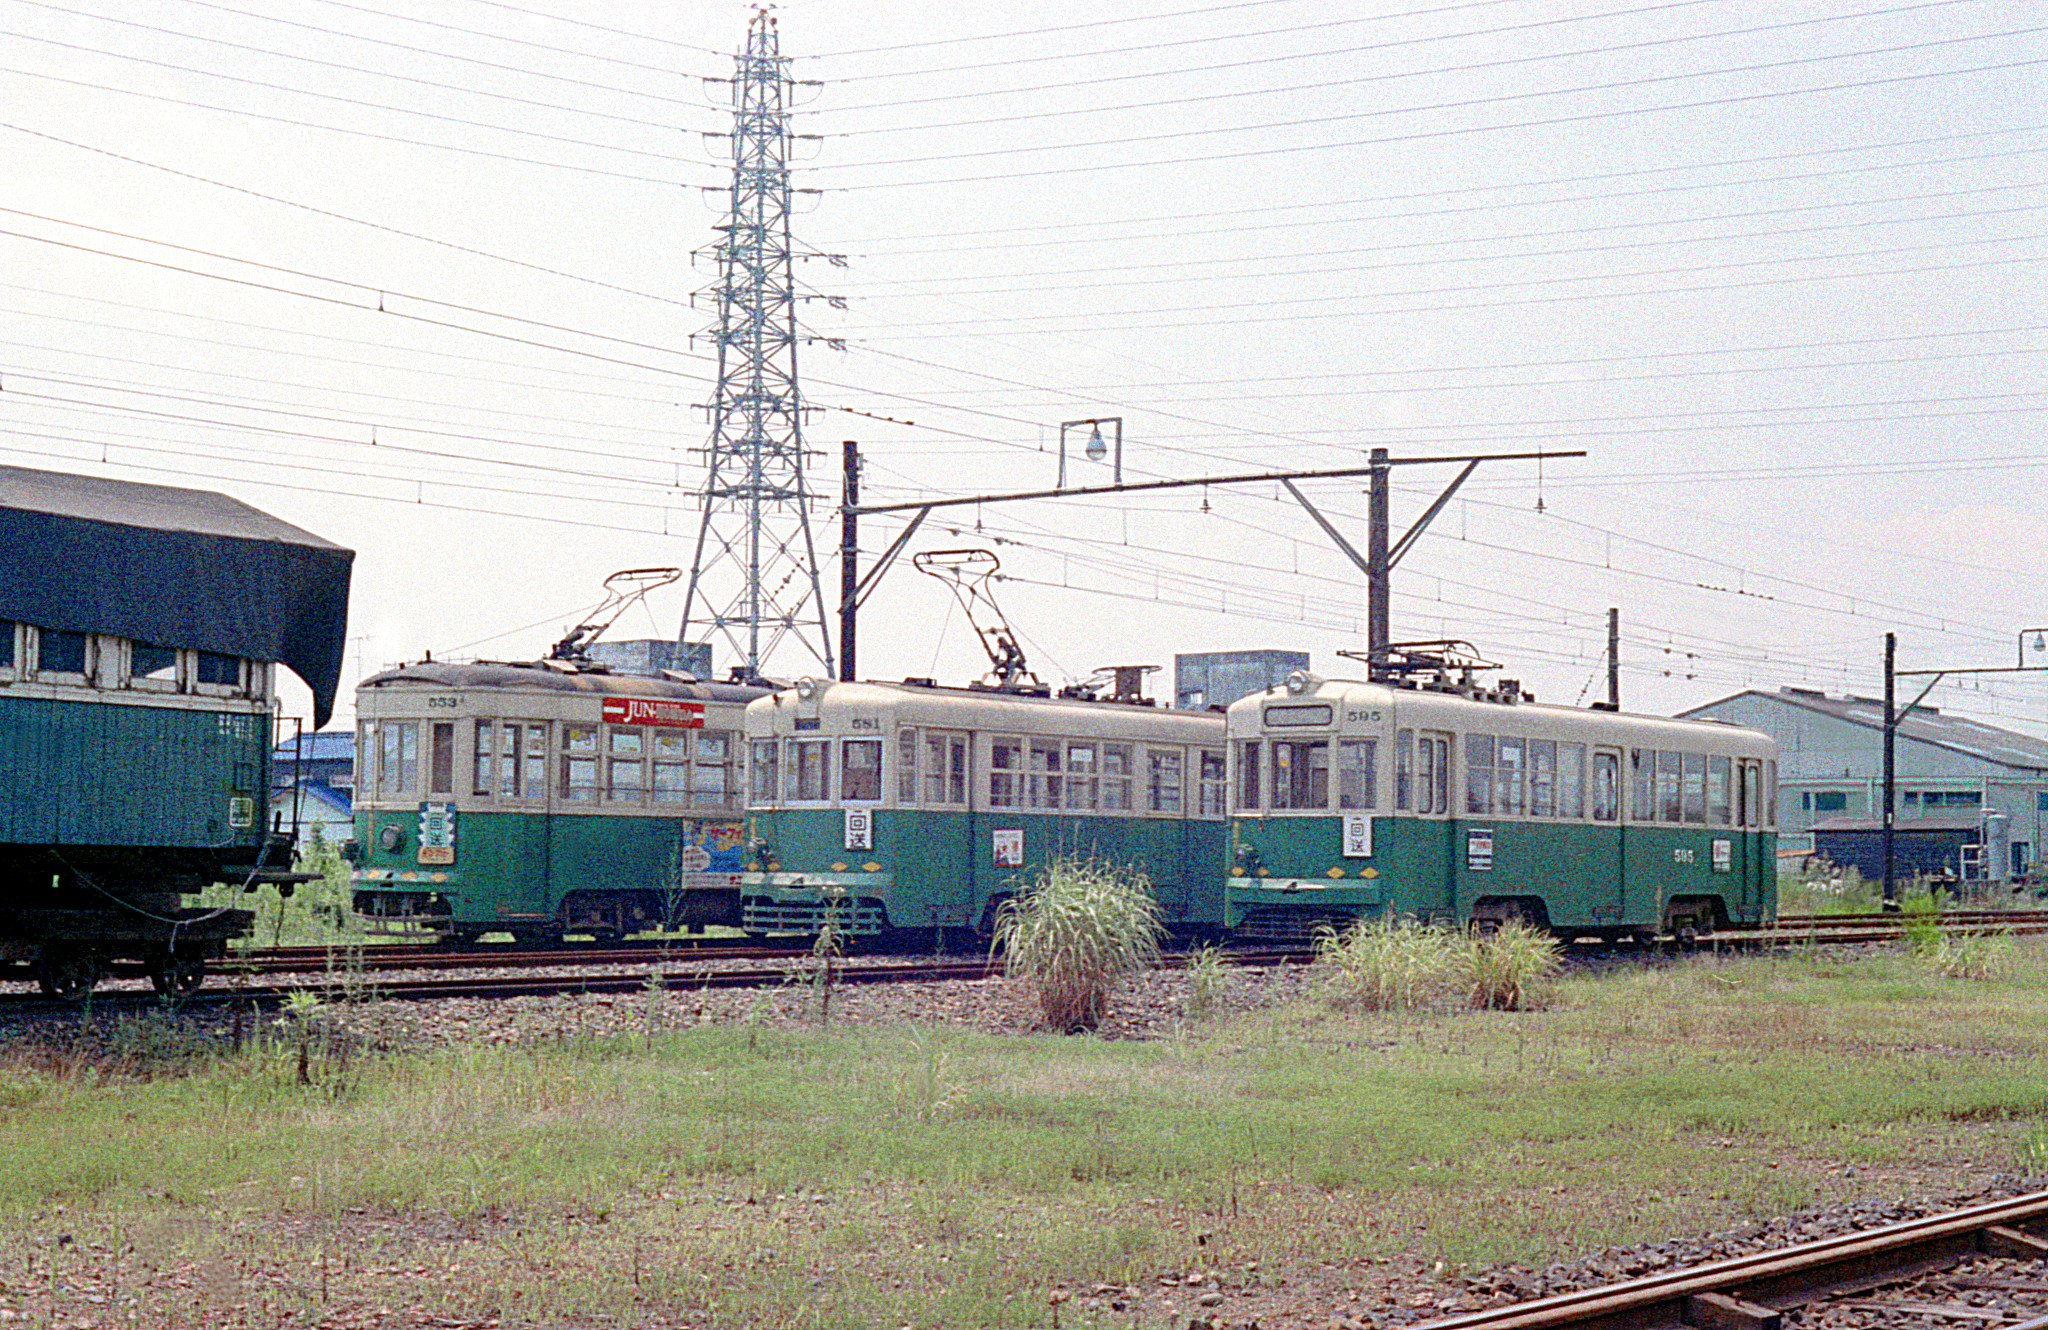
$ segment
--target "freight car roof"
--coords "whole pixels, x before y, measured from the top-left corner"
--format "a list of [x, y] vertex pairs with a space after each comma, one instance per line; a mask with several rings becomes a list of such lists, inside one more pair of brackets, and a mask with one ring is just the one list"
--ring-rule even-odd
[[57, 630], [106, 633], [165, 647], [189, 648], [285, 664], [312, 688], [316, 728], [331, 716], [342, 664], [353, 552], [219, 493], [0, 466], [0, 618]]
[[418, 684], [440, 688], [493, 688], [689, 698], [710, 701], [746, 702], [773, 691], [767, 687], [677, 680], [541, 662], [521, 663], [499, 662], [451, 663], [426, 661], [382, 672], [364, 680], [359, 688], [377, 688], [400, 684]]

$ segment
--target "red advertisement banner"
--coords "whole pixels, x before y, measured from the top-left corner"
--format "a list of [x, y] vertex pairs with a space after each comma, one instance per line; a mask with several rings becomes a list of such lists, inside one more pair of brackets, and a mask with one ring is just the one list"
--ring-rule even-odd
[[602, 720], [607, 723], [694, 728], [702, 728], [704, 724], [704, 703], [696, 701], [631, 697], [605, 697], [602, 704]]

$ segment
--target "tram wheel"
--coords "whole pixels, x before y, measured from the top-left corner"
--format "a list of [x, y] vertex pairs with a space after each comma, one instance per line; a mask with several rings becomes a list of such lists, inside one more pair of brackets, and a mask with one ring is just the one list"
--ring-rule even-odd
[[159, 995], [168, 998], [182, 998], [198, 991], [206, 979], [206, 966], [204, 958], [195, 954], [174, 952], [161, 955], [153, 959], [149, 966], [149, 976], [153, 987]]
[[39, 987], [45, 995], [62, 1000], [79, 1001], [88, 996], [102, 978], [102, 967], [98, 957], [85, 950], [69, 947], [45, 947], [38, 962], [37, 973]]

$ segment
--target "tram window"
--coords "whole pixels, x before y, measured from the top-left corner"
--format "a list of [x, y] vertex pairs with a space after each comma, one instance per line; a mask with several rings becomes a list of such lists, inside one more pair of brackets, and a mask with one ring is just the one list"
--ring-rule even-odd
[[1775, 826], [1778, 803], [1778, 768], [1774, 759], [1765, 763], [1764, 798], [1764, 813], [1763, 826]]
[[1754, 762], [1744, 762], [1739, 764], [1740, 793], [1738, 803], [1742, 825], [1753, 828], [1761, 825], [1759, 805], [1760, 801], [1759, 769]]
[[1020, 740], [996, 739], [991, 744], [989, 804], [993, 808], [1014, 808], [1023, 806], [1024, 746]]
[[639, 727], [615, 727], [609, 727], [608, 752], [606, 767], [606, 792], [608, 801], [640, 803], [645, 791], [645, 763], [646, 749], [643, 730]]
[[1526, 741], [1520, 737], [1502, 736], [1497, 740], [1494, 791], [1494, 809], [1495, 813], [1520, 816], [1524, 811], [1524, 782], [1526, 766]]
[[1592, 816], [1595, 821], [1612, 822], [1618, 820], [1620, 799], [1619, 782], [1619, 754], [1614, 752], [1595, 750], [1593, 765], [1593, 785]]
[[790, 765], [787, 774], [787, 798], [795, 802], [827, 802], [831, 797], [831, 740], [796, 740], [791, 743]]
[[774, 739], [757, 739], [751, 743], [751, 802], [763, 806], [775, 804], [779, 790], [780, 750], [779, 741]]
[[842, 742], [841, 799], [845, 802], [879, 802], [882, 797], [882, 741], [878, 739], [847, 739]]
[[240, 686], [242, 682], [240, 657], [198, 650], [195, 654], [194, 677], [197, 683], [231, 688]]
[[1681, 756], [1682, 788], [1682, 821], [1692, 824], [1703, 824], [1706, 819], [1706, 754], [1684, 752]]
[[1656, 798], [1658, 821], [1668, 823], [1683, 822], [1684, 805], [1683, 788], [1684, 754], [1676, 751], [1658, 750], [1656, 764]]
[[411, 795], [417, 791], [419, 722], [385, 722], [381, 729], [381, 760], [379, 764], [379, 794], [402, 796]]
[[1225, 815], [1226, 805], [1227, 772], [1225, 754], [1218, 750], [1203, 750], [1200, 755], [1197, 815], [1206, 818], [1220, 818]]
[[1058, 810], [1061, 806], [1061, 793], [1062, 745], [1057, 742], [1032, 741], [1029, 745], [1029, 805], [1034, 808]]
[[1241, 812], [1251, 812], [1259, 809], [1261, 788], [1260, 771], [1260, 742], [1256, 740], [1244, 740], [1239, 743], [1237, 753], [1238, 786], [1236, 809]]
[[38, 635], [37, 669], [39, 673], [58, 673], [84, 676], [87, 669], [88, 634], [81, 632], [39, 630]]
[[1098, 804], [1098, 782], [1097, 747], [1093, 744], [1067, 742], [1065, 746], [1065, 806], [1071, 810], [1094, 810]]
[[1584, 786], [1584, 744], [1559, 742], [1557, 746], [1557, 816], [1581, 820], [1585, 815]]
[[899, 806], [910, 806], [917, 803], [919, 738], [917, 730], [910, 727], [903, 727], [898, 730], [898, 750], [897, 765], [898, 785], [896, 798]]
[[496, 778], [498, 796], [505, 798], [517, 798], [522, 796], [525, 787], [521, 780], [522, 770], [522, 748], [523, 726], [515, 722], [501, 724], [498, 739]]
[[1132, 808], [1131, 791], [1132, 770], [1130, 746], [1123, 744], [1103, 744], [1101, 751], [1101, 773], [1100, 806], [1104, 811], [1128, 811]]
[[355, 788], [366, 797], [372, 797], [376, 789], [376, 765], [377, 751], [375, 726], [369, 722], [362, 722], [358, 728], [355, 749]]
[[1339, 808], [1348, 810], [1355, 809], [1367, 810], [1376, 808], [1377, 738], [1339, 740]]
[[1329, 742], [1325, 740], [1287, 740], [1275, 739], [1270, 741], [1272, 778], [1272, 795], [1269, 807], [1273, 809], [1327, 809], [1329, 800]]
[[597, 795], [598, 774], [597, 727], [586, 725], [564, 725], [562, 729], [560, 796], [564, 801], [593, 801]]
[[10, 678], [14, 676], [17, 657], [16, 641], [19, 627], [14, 621], [0, 621], [0, 674]]
[[1146, 806], [1149, 811], [1179, 815], [1183, 807], [1183, 756], [1179, 749], [1147, 749], [1147, 795]]
[[684, 804], [690, 799], [689, 731], [681, 729], [655, 728], [651, 734], [651, 769], [650, 790], [652, 799], [659, 803]]
[[472, 794], [476, 797], [489, 798], [492, 793], [495, 753], [493, 744], [496, 727], [494, 721], [480, 719], [474, 722]]
[[1706, 782], [1706, 821], [1709, 825], [1726, 826], [1730, 821], [1731, 763], [1727, 756], [1712, 756], [1707, 759]]
[[1637, 822], [1651, 822], [1656, 820], [1655, 780], [1656, 750], [1636, 748], [1630, 750], [1631, 786], [1630, 819]]
[[968, 742], [967, 735], [928, 730], [924, 734], [924, 788], [926, 805], [964, 806], [967, 802], [967, 768]]
[[1528, 811], [1532, 817], [1554, 817], [1558, 814], [1557, 800], [1556, 742], [1552, 740], [1528, 740], [1527, 745], [1529, 786]]
[[1486, 815], [1492, 811], [1492, 780], [1494, 768], [1494, 739], [1491, 735], [1467, 734], [1464, 739], [1467, 772], [1466, 793], [1466, 811], [1471, 814]]
[[1395, 776], [1394, 807], [1396, 811], [1408, 811], [1411, 807], [1411, 786], [1413, 763], [1413, 729], [1401, 729], [1397, 731], [1395, 750]]
[[695, 733], [693, 740], [693, 758], [690, 769], [691, 805], [698, 808], [730, 808], [735, 805], [741, 783], [741, 774], [738, 769], [739, 741], [735, 732], [723, 730], [703, 730]]
[[178, 682], [178, 653], [176, 649], [142, 642], [130, 643], [129, 669], [129, 681], [132, 686], [169, 690], [176, 689]]
[[431, 752], [429, 794], [451, 795], [454, 787], [454, 722], [436, 722], [431, 725]]
[[526, 727], [526, 748], [522, 759], [523, 769], [519, 787], [514, 790], [529, 798], [544, 798], [546, 786], [546, 768], [548, 748], [548, 726], [544, 724], [531, 724]]
[[1449, 813], [1450, 757], [1450, 735], [1424, 732], [1418, 737], [1416, 778], [1414, 791], [1417, 813]]

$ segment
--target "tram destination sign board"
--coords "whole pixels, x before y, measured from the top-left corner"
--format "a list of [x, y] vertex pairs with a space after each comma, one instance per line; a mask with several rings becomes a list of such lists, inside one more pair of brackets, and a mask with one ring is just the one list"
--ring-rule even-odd
[[657, 698], [629, 697], [604, 697], [602, 705], [602, 719], [605, 723], [693, 728], [702, 728], [704, 724], [704, 703], [697, 701]]

